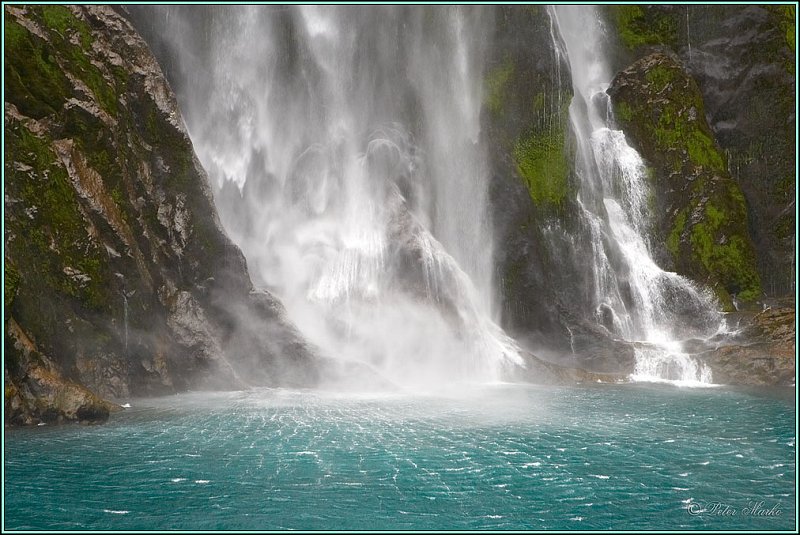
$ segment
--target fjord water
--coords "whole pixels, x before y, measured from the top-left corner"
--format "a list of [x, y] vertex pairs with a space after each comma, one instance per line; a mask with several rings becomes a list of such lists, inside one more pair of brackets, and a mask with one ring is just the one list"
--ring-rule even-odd
[[[5, 529], [470, 529], [715, 529], [774, 530], [794, 527], [796, 477], [793, 391], [784, 395], [721, 388], [683, 389], [665, 385], [590, 385], [578, 387], [537, 387], [508, 384], [474, 388], [468, 395], [410, 396], [347, 396], [317, 391], [260, 390], [213, 394], [201, 393], [132, 401], [133, 408], [113, 417], [107, 425], [95, 427], [67, 426], [6, 431], [5, 450]], [[700, 508], [716, 502], [729, 506], [737, 515], [689, 514], [689, 506]], [[762, 510], [779, 509], [777, 517], [747, 514], [760, 501]]]

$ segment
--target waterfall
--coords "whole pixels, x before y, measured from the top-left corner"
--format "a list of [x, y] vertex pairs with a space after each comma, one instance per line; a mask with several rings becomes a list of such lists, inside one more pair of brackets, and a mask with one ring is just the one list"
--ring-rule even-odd
[[[708, 338], [723, 328], [724, 323], [715, 300], [709, 293], [682, 276], [662, 270], [653, 259], [648, 239], [650, 224], [648, 202], [649, 194], [646, 166], [639, 154], [627, 144], [623, 131], [614, 129], [610, 101], [606, 92], [611, 80], [611, 74], [605, 61], [603, 35], [599, 13], [594, 6], [563, 6], [548, 8], [558, 30], [554, 45], [566, 59], [572, 76], [574, 95], [569, 111], [571, 127], [577, 142], [575, 169], [579, 182], [578, 202], [591, 236], [592, 249], [589, 257], [593, 274], [595, 316], [619, 337], [637, 342], [637, 364], [632, 378], [643, 380], [671, 380], [707, 383], [712, 379], [705, 367], [683, 351], [682, 339]], [[602, 321], [610, 313], [612, 321]]]
[[246, 256], [252, 278], [281, 297], [290, 316], [308, 338], [332, 357], [366, 363], [400, 385], [441, 384], [442, 380], [489, 381], [500, 379], [506, 368], [522, 364], [515, 343], [496, 326], [491, 221], [487, 210], [488, 152], [480, 139], [482, 73], [493, 25], [491, 8], [446, 6], [407, 7], [391, 6], [250, 6], [197, 10], [175, 6], [156, 8], [153, 24], [164, 24], [163, 34], [181, 59], [178, 90], [190, 136], [215, 188], [215, 200], [225, 227]]
[[122, 292], [124, 311], [124, 344], [125, 354], [127, 357], [128, 345], [128, 301], [126, 293], [124, 291]]
[[688, 4], [686, 7], [686, 32], [687, 36], [688, 56], [688, 60], [691, 65], [692, 58], [692, 52], [690, 38], [690, 7]]

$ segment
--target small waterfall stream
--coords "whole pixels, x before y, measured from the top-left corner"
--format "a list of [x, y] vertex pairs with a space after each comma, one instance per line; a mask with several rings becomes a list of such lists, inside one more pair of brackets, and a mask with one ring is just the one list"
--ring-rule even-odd
[[126, 354], [128, 350], [128, 303], [127, 296], [123, 291], [124, 315], [124, 346]]
[[[580, 183], [578, 201], [591, 234], [596, 314], [598, 322], [606, 324], [615, 336], [637, 342], [637, 362], [633, 378], [640, 380], [674, 380], [686, 383], [711, 381], [709, 371], [682, 350], [681, 339], [706, 338], [715, 334], [725, 325], [711, 294], [682, 276], [662, 270], [653, 260], [647, 237], [649, 228], [648, 188], [645, 165], [638, 153], [628, 145], [623, 132], [614, 129], [609, 98], [606, 92], [611, 80], [611, 74], [605, 61], [603, 36], [599, 14], [594, 6], [557, 6], [549, 8], [560, 38], [554, 44], [568, 61], [573, 81], [574, 97], [569, 109], [572, 130], [577, 140], [575, 167]], [[610, 313], [612, 321], [603, 322], [603, 316]]]

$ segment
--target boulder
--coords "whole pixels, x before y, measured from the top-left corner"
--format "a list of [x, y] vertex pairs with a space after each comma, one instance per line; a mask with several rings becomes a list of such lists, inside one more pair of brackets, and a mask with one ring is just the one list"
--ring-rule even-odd
[[726, 160], [706, 120], [702, 95], [695, 81], [674, 55], [659, 51], [647, 55], [616, 75], [607, 91], [612, 100], [615, 119], [625, 132], [628, 142], [638, 150], [650, 168], [658, 218], [656, 223], [658, 260], [662, 266], [712, 287], [724, 307], [733, 310], [732, 295], [745, 304], [753, 302], [762, 297], [761, 281], [756, 264], [756, 257], [748, 227], [748, 210], [741, 188], [729, 173]]

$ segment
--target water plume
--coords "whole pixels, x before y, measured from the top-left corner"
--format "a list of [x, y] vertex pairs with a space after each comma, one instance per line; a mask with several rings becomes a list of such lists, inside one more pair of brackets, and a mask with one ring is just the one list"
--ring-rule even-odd
[[235, 9], [208, 9], [198, 14], [177, 6], [156, 8], [152, 24], [164, 24], [167, 43], [181, 60], [178, 88], [192, 141], [215, 186], [216, 203], [225, 226], [246, 256], [254, 283], [267, 287], [282, 299], [288, 315], [310, 341], [341, 362], [367, 366], [389, 382], [405, 387], [436, 388], [444, 382], [498, 381], [509, 369], [523, 364], [516, 345], [495, 323], [492, 232], [487, 197], [489, 175], [486, 148], [480, 140], [482, 77], [493, 22], [491, 9], [480, 7], [435, 6], [421, 7], [248, 6]]

